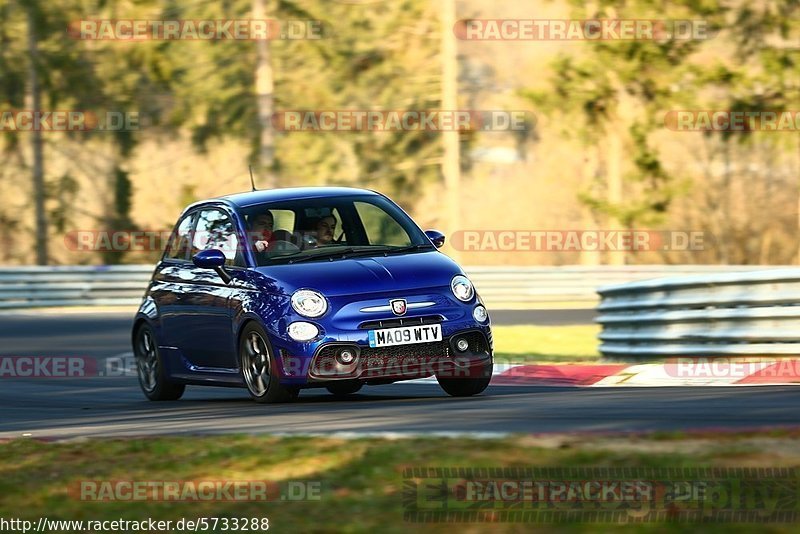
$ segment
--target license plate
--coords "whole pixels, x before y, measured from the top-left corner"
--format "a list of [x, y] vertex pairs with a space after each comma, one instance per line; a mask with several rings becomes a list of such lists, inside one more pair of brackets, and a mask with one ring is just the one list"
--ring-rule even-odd
[[402, 345], [420, 343], [433, 342], [442, 340], [442, 332], [440, 323], [439, 324], [424, 325], [373, 330], [368, 331], [369, 347], [380, 347]]

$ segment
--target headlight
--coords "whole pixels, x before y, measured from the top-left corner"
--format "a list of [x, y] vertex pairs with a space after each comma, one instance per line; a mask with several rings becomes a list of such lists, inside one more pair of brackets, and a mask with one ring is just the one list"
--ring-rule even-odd
[[291, 298], [291, 303], [294, 310], [299, 314], [303, 316], [312, 318], [322, 316], [327, 310], [327, 301], [320, 293], [310, 290], [299, 290], [294, 292]]
[[299, 321], [290, 324], [288, 328], [288, 334], [293, 340], [302, 342], [310, 340], [314, 338], [319, 334], [319, 330], [316, 325], [306, 322]]
[[470, 301], [474, 295], [474, 289], [472, 284], [466, 276], [458, 275], [451, 280], [451, 289], [455, 297], [461, 301], [466, 302]]

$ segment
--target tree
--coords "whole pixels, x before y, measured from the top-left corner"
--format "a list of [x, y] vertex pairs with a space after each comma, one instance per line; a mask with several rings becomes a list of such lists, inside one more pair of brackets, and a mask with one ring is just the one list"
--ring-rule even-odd
[[[35, 222], [36, 264], [45, 266], [48, 262], [48, 250], [47, 221], [45, 209], [44, 163], [42, 133], [39, 129], [35, 129], [31, 134], [31, 148], [33, 160], [32, 176], [35, 213]], [[34, 113], [41, 113], [41, 96], [38, 71], [39, 63], [38, 26], [39, 26], [37, 5], [33, 2], [26, 4], [28, 55], [28, 75], [25, 101], [29, 104], [28, 109]]]
[[[440, 181], [441, 145], [438, 133], [421, 131], [369, 132], [280, 132], [265, 127], [265, 110], [271, 104], [277, 112], [290, 110], [435, 109], [440, 105], [439, 30], [436, 10], [423, 0], [416, 0], [400, 4], [386, 3], [363, 5], [346, 3], [277, 1], [265, 4], [267, 17], [280, 20], [320, 21], [321, 39], [271, 40], [267, 46], [249, 41], [165, 42], [160, 51], [169, 69], [168, 84], [175, 101], [166, 118], [171, 127], [190, 129], [195, 146], [201, 151], [212, 141], [225, 137], [243, 139], [251, 148], [251, 160], [264, 162], [265, 172], [272, 170], [279, 185], [364, 184], [398, 196], [401, 202], [413, 203], [423, 185]], [[167, 5], [159, 15], [164, 18], [247, 18], [254, 6], [253, 0], [233, 0], [224, 4], [209, 2], [184, 9], [179, 3]], [[268, 80], [272, 76], [274, 86], [271, 99]], [[266, 49], [272, 68], [265, 69]], [[256, 185], [270, 186], [271, 179]], [[275, 155], [270, 170], [270, 151]], [[246, 174], [247, 164], [243, 161], [242, 172]], [[274, 148], [269, 150], [271, 136]]]
[[[659, 40], [588, 40], [581, 54], [574, 56], [563, 54], [553, 65], [555, 72], [549, 91], [523, 91], [525, 96], [546, 114], [564, 119], [563, 133], [596, 154], [588, 157], [586, 186], [578, 197], [591, 211], [593, 224], [598, 215], [606, 218], [610, 226], [631, 229], [641, 224], [652, 225], [662, 221], [675, 197], [683, 190], [681, 180], [669, 173], [661, 163], [661, 155], [650, 139], [653, 133], [663, 128], [664, 113], [680, 102], [691, 100], [695, 87], [682, 87], [682, 95], [673, 90], [692, 71], [691, 58], [704, 43], [699, 40], [663, 39]], [[714, 1], [704, 3], [680, 2], [667, 8], [645, 0], [601, 1], [595, 8], [586, 8], [583, 3], [572, 2], [574, 19], [661, 19], [706, 20], [712, 32], [719, 28], [726, 9]], [[615, 253], [609, 259], [624, 262], [625, 256]]]
[[[0, 101], [4, 110], [27, 110], [35, 113], [54, 109], [78, 95], [85, 95], [96, 80], [81, 62], [75, 43], [61, 43], [70, 13], [74, 14], [78, 3], [65, 0], [49, 3], [46, 9], [39, 0], [1, 2], [0, 6], [3, 48], [0, 69]], [[31, 171], [31, 199], [34, 210], [35, 262], [41, 265], [48, 263], [48, 228], [46, 160], [47, 145], [42, 131], [35, 129], [30, 134], [31, 163], [24, 162], [24, 146], [20, 141], [20, 133], [12, 130], [6, 131], [3, 140], [3, 150], [8, 155], [13, 155]]]

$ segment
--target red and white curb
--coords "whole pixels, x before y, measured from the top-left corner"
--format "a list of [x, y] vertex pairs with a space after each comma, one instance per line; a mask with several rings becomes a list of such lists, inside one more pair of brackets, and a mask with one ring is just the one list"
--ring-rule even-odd
[[687, 358], [661, 363], [654, 363], [631, 365], [625, 364], [571, 365], [522, 365], [499, 371], [492, 381], [494, 385], [506, 384], [511, 385], [523, 384], [549, 386], [616, 387], [710, 386], [772, 385], [800, 383], [800, 360], [768, 360], [740, 361], [724, 359], [691, 359]]
[[[524, 385], [566, 387], [656, 387], [679, 386], [739, 386], [800, 384], [800, 359], [767, 360], [763, 359], [744, 361], [732, 360], [725, 358], [680, 358], [665, 363], [629, 364], [544, 364], [538, 365], [516, 364], [495, 364], [491, 385]], [[422, 383], [436, 383], [435, 377], [410, 381]]]

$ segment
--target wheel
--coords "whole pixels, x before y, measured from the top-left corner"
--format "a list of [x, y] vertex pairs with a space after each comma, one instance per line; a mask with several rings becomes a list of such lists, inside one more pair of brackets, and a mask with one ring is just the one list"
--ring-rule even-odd
[[337, 383], [326, 386], [326, 389], [332, 394], [336, 396], [345, 396], [353, 394], [359, 391], [363, 387], [363, 383], [357, 382], [340, 382], [342, 383]]
[[260, 403], [269, 403], [288, 402], [297, 397], [299, 390], [288, 388], [280, 384], [278, 368], [275, 357], [264, 331], [257, 323], [249, 323], [242, 332], [239, 344], [239, 361], [244, 381], [253, 400]]
[[145, 324], [138, 328], [134, 340], [134, 352], [137, 364], [137, 373], [140, 386], [144, 394], [149, 400], [156, 401], [177, 400], [182, 396], [185, 390], [185, 385], [171, 382], [167, 379], [166, 373], [153, 330], [149, 325]]
[[490, 363], [476, 373], [479, 376], [461, 377], [442, 377], [437, 375], [437, 380], [441, 388], [448, 394], [455, 397], [466, 397], [475, 395], [484, 391], [488, 386], [491, 380], [493, 367], [493, 363]]

